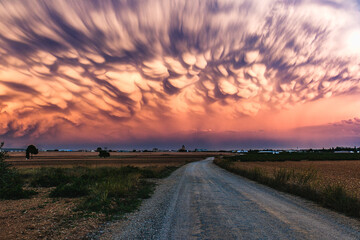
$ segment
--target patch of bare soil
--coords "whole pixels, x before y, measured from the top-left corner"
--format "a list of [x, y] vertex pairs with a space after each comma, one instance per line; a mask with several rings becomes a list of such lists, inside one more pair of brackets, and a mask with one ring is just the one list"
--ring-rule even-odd
[[6, 200], [0, 201], [0, 239], [82, 239], [90, 232], [96, 230], [104, 218], [102, 215], [93, 213], [86, 216], [82, 212], [74, 211], [77, 202], [82, 200], [78, 198], [72, 199], [54, 199], [47, 197], [52, 188], [35, 188], [39, 194], [29, 199], [11, 200]]

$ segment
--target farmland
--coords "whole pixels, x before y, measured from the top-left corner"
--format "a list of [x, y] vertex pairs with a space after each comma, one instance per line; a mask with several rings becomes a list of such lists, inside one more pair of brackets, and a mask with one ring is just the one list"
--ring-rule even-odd
[[4, 161], [15, 167], [24, 185], [25, 190], [35, 191], [35, 194], [25, 198], [14, 200], [8, 199], [0, 200], [0, 239], [33, 239], [45, 237], [59, 239], [78, 239], [97, 229], [107, 219], [121, 216], [125, 213], [136, 209], [140, 204], [142, 199], [149, 197], [159, 179], [167, 176], [177, 168], [189, 162], [198, 161], [213, 153], [112, 153], [110, 158], [102, 159], [98, 157], [98, 153], [66, 152], [41, 152], [31, 160], [24, 160], [24, 153], [13, 153]]
[[223, 155], [225, 153], [207, 152], [193, 152], [189, 153], [185, 152], [110, 152], [111, 156], [108, 158], [100, 158], [97, 152], [41, 152], [37, 155], [33, 155], [33, 159], [25, 160], [25, 153], [20, 152], [18, 153], [9, 153], [9, 157], [6, 161], [14, 166], [18, 168], [27, 168], [50, 167], [74, 167], [78, 166], [91, 167], [97, 167], [106, 166], [115, 167], [131, 165], [134, 166], [147, 166], [160, 165], [175, 166], [203, 159], [209, 156]]
[[271, 175], [276, 169], [284, 169], [293, 170], [296, 172], [305, 172], [310, 170], [314, 170], [317, 174], [317, 178], [316, 180], [319, 188], [324, 187], [328, 184], [338, 185], [342, 185], [347, 191], [357, 195], [360, 200], [360, 161], [301, 161], [297, 162], [291, 161], [286, 161], [284, 162], [238, 162], [234, 163], [234, 168], [242, 168], [249, 169], [258, 168], [263, 170], [267, 175]]
[[[360, 160], [355, 160], [341, 161], [337, 160], [325, 161], [326, 160], [318, 161], [248, 161], [249, 157], [244, 161], [234, 160], [230, 158], [219, 159], [215, 160], [215, 163], [228, 170], [235, 173], [285, 192], [289, 192], [317, 202], [324, 206], [356, 217], [360, 217]], [[255, 159], [256, 155], [250, 157]], [[264, 158], [262, 154], [259, 158]]]

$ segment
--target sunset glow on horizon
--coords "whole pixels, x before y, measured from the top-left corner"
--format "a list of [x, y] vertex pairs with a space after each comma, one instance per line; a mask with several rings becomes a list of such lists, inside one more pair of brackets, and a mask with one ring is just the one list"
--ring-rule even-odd
[[182, 144], [192, 147], [218, 149], [279, 147], [284, 148], [307, 147], [360, 146], [360, 2], [355, 0], [234, 0], [200, 1], [186, 0], [112, 1], [108, 0], [40, 1], [5, 0], [0, 2], [0, 141], [5, 141], [8, 147], [24, 146], [32, 143], [47, 148], [59, 146], [70, 147], [91, 147], [101, 144], [122, 148], [151, 147], [174, 148]]

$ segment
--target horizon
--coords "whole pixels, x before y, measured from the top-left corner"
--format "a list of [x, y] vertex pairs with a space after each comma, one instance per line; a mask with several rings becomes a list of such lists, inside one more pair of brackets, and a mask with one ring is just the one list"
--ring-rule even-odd
[[32, 144], [44, 149], [59, 148], [88, 149], [100, 146], [121, 149], [178, 149], [184, 144], [187, 148], [222, 149], [265, 149], [328, 148], [338, 146], [360, 146], [360, 39], [360, 2], [356, 0], [277, 1], [273, 0], [227, 0], [195, 2], [190, 0], [122, 1], [98, 0], [58, 2], [9, 0], [0, 5], [0, 139], [10, 148]]

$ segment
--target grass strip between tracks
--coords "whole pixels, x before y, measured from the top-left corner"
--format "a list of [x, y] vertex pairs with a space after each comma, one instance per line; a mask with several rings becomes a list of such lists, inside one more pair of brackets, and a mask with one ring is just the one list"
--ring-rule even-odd
[[352, 217], [360, 218], [360, 200], [355, 195], [350, 193], [341, 185], [337, 183], [335, 184], [328, 184], [325, 186], [319, 187], [317, 184], [317, 170], [312, 169], [297, 171], [293, 169], [280, 168], [274, 169], [273, 173], [270, 174], [260, 167], [244, 168], [236, 165], [236, 161], [229, 159], [216, 158], [214, 162], [217, 165], [229, 171], [278, 190], [296, 195], [320, 204], [325, 207], [345, 214]]

